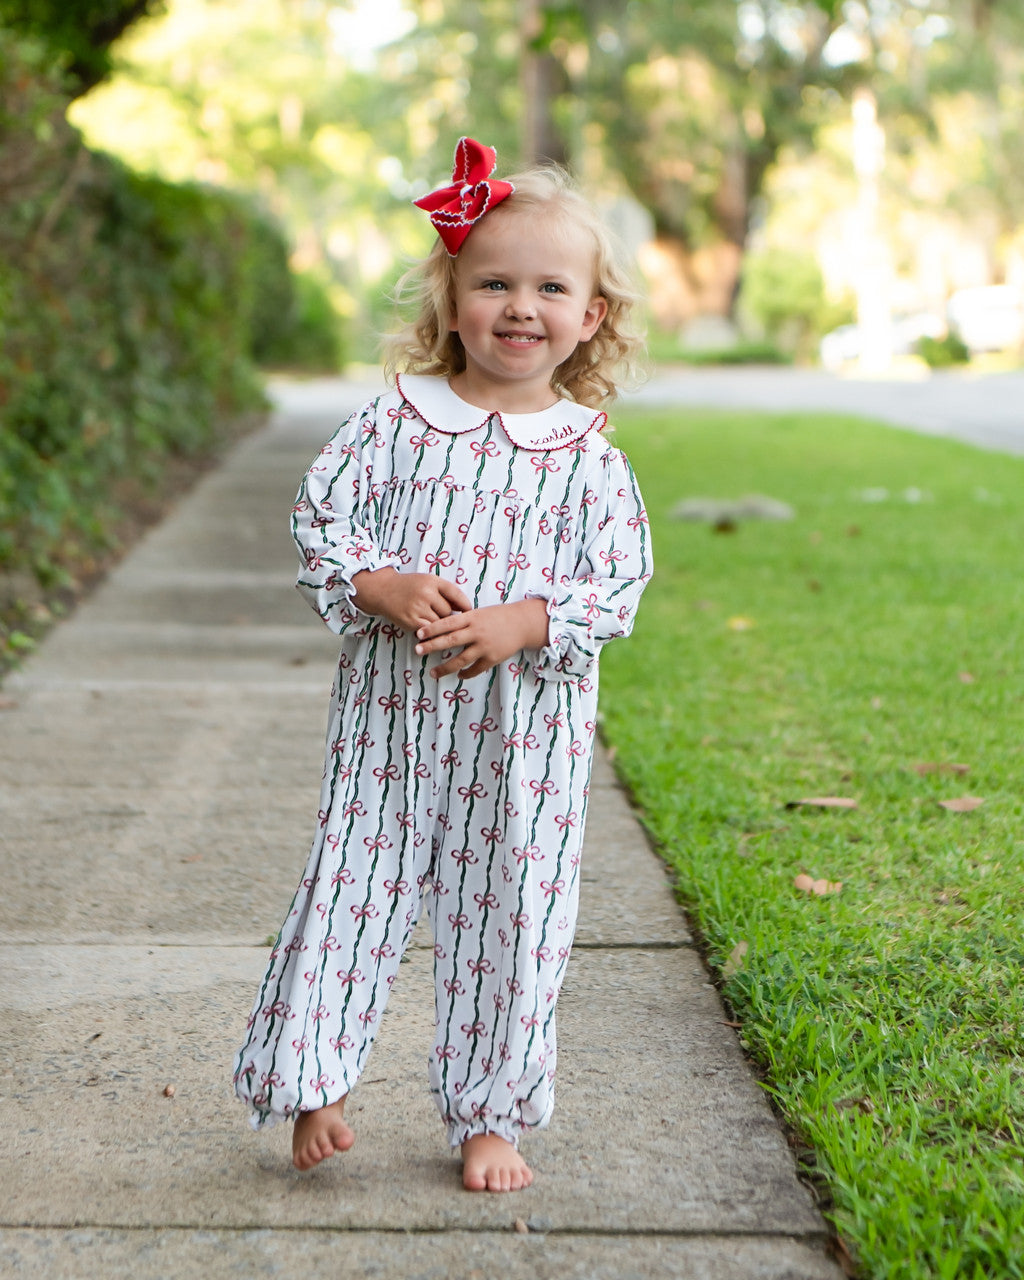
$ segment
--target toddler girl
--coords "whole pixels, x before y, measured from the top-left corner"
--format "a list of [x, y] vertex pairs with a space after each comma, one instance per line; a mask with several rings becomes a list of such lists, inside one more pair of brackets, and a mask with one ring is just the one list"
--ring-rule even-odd
[[498, 1191], [529, 1186], [533, 1175], [517, 1151], [521, 1134], [548, 1124], [553, 1104], [555, 1009], [575, 928], [581, 847], [596, 723], [598, 653], [605, 640], [627, 634], [651, 567], [646, 516], [631, 468], [602, 433], [615, 373], [637, 350], [628, 323], [633, 296], [593, 211], [559, 171], [539, 170], [502, 182], [491, 179], [496, 153], [466, 137], [458, 143], [453, 184], [416, 202], [428, 211], [441, 239], [414, 275], [420, 317], [392, 344], [396, 386], [355, 413], [324, 448], [303, 481], [293, 513], [293, 532], [304, 564], [297, 585], [343, 644], [329, 711], [325, 770], [313, 849], [255, 1003], [234, 1081], [256, 1127], [293, 1117], [293, 1161], [302, 1170], [353, 1144], [343, 1105], [361, 1073], [423, 900], [433, 929], [436, 1027], [428, 1074], [452, 1147], [461, 1147], [465, 1188]]

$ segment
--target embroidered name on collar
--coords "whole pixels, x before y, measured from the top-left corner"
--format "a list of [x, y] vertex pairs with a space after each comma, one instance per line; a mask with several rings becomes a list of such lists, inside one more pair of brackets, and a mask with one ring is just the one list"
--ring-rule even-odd
[[577, 428], [567, 424], [545, 435], [535, 438], [530, 447], [537, 449], [548, 447], [557, 447], [577, 438], [579, 433]]
[[403, 374], [396, 379], [397, 391], [428, 427], [448, 435], [457, 435], [479, 430], [495, 418], [512, 444], [521, 449], [541, 451], [566, 448], [581, 441], [593, 431], [601, 431], [608, 415], [564, 399], [546, 410], [531, 414], [511, 414], [486, 410], [468, 403], [455, 394], [444, 379], [432, 376]]

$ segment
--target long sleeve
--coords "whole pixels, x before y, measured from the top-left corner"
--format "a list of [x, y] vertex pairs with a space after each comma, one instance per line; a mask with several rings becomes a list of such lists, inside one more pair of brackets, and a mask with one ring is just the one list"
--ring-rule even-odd
[[639, 600], [652, 571], [648, 521], [634, 473], [623, 454], [611, 448], [601, 458], [600, 469], [586, 489], [579, 559], [574, 576], [559, 576], [546, 599], [549, 618], [549, 640], [533, 670], [538, 677], [549, 680], [576, 679], [591, 673], [603, 644], [613, 638], [630, 634]]
[[368, 482], [372, 464], [367, 465], [367, 454], [376, 437], [376, 401], [351, 416], [324, 448], [303, 479], [292, 513], [292, 532], [302, 563], [296, 586], [330, 629], [337, 634], [362, 635], [380, 622], [354, 606], [352, 576], [360, 571], [400, 565], [400, 557], [381, 550], [374, 535]]

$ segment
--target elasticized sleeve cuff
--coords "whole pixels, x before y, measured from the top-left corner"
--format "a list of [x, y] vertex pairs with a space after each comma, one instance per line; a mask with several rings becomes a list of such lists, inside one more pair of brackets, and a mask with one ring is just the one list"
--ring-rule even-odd
[[586, 624], [570, 618], [569, 613], [574, 603], [572, 593], [557, 597], [547, 597], [539, 592], [528, 592], [526, 598], [544, 599], [549, 620], [547, 645], [539, 651], [538, 659], [531, 669], [537, 678], [554, 681], [576, 680], [591, 673], [597, 655], [597, 646], [586, 642], [591, 639]]
[[[378, 549], [362, 546], [358, 557], [340, 557], [336, 550], [329, 563], [321, 562], [319, 573], [311, 574], [305, 569], [301, 571], [297, 581], [297, 588], [331, 630], [338, 634], [359, 635], [367, 634], [381, 621], [378, 617], [365, 613], [354, 603], [355, 589], [352, 579], [357, 573], [391, 567], [400, 570], [402, 566], [399, 556]], [[328, 568], [327, 576], [323, 575], [323, 568]]]

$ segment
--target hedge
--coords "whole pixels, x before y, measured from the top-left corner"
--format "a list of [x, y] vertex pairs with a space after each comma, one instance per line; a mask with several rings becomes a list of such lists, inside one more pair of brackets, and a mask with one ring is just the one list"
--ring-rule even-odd
[[[57, 575], [84, 550], [101, 546], [117, 513], [113, 482], [128, 476], [154, 481], [170, 456], [194, 457], [212, 451], [225, 424], [265, 405], [256, 364], [294, 355], [301, 316], [283, 239], [278, 229], [240, 196], [196, 185], [175, 185], [130, 171], [111, 156], [90, 152], [64, 118], [68, 100], [60, 76], [41, 46], [0, 29], [0, 344], [0, 575], [32, 571], [42, 582]], [[334, 339], [320, 334], [319, 360], [326, 363], [339, 353], [322, 349]]]

